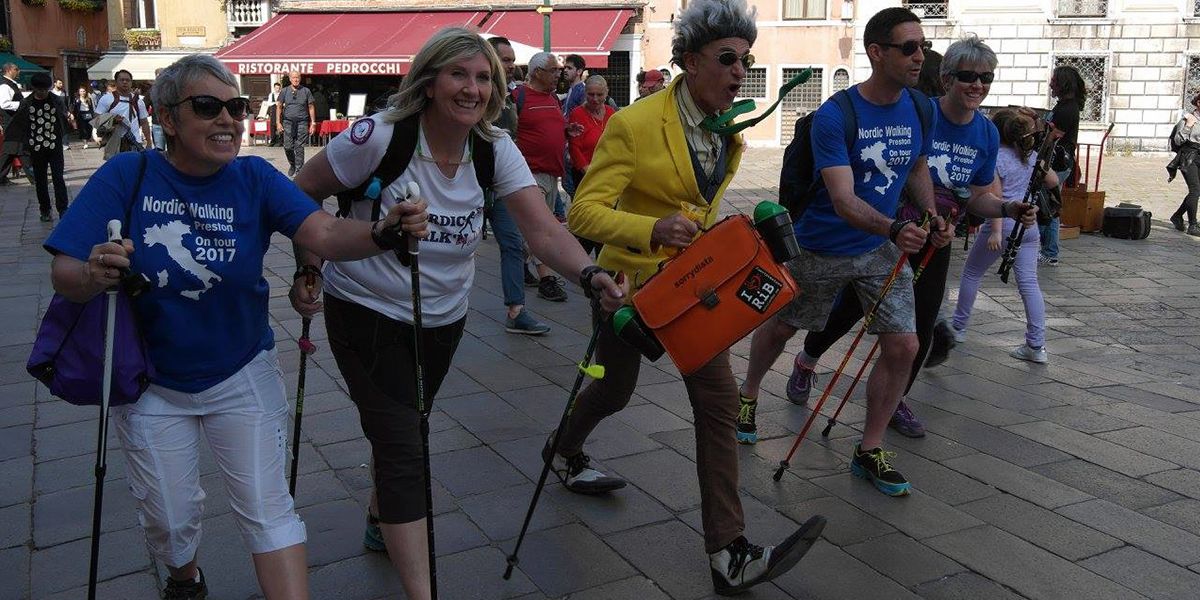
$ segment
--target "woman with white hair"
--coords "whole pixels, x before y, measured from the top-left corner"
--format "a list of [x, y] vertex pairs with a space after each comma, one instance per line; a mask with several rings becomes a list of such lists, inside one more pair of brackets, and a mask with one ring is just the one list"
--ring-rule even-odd
[[[475, 155], [492, 153], [494, 165], [491, 189], [505, 204], [534, 254], [580, 286], [610, 312], [621, 306], [624, 293], [608, 274], [594, 265], [571, 234], [554, 219], [519, 149], [505, 132], [491, 125], [501, 111], [506, 90], [503, 67], [491, 45], [477, 34], [462, 28], [448, 28], [431, 37], [413, 59], [412, 66], [386, 111], [361, 119], [334, 140], [301, 170], [295, 182], [318, 200], [364, 183], [384, 160], [395, 136], [413, 135], [414, 151], [404, 171], [380, 194], [382, 208], [403, 205], [409, 183], [416, 182], [429, 203], [430, 237], [420, 245], [423, 330], [421, 351], [426, 401], [431, 402], [446, 374], [464, 330], [475, 269], [474, 254], [480, 242], [484, 197]], [[401, 578], [407, 598], [422, 600], [430, 597], [425, 488], [413, 359], [414, 337], [410, 271], [392, 255], [357, 261], [325, 263], [323, 271], [326, 325], [330, 346], [358, 411], [364, 434], [372, 445], [373, 489], [364, 544], [373, 550], [386, 551]], [[320, 286], [311, 289], [298, 280], [291, 293], [294, 308], [307, 317], [320, 310]], [[320, 258], [301, 250], [296, 254], [300, 271], [318, 271]], [[351, 219], [370, 219], [372, 201], [353, 204]]]
[[[619, 111], [609, 119], [568, 216], [569, 227], [578, 236], [604, 244], [597, 263], [606, 269], [625, 272], [638, 287], [657, 271], [670, 252], [689, 245], [700, 228], [715, 224], [724, 192], [736, 173], [745, 144], [740, 134], [725, 135], [704, 127], [704, 120], [730, 109], [754, 60], [749, 51], [757, 36], [755, 13], [743, 0], [695, 0], [675, 18], [671, 61], [684, 71], [668, 88]], [[738, 491], [739, 476], [735, 424], [739, 410], [738, 393], [727, 350], [692, 374], [682, 376], [694, 414], [702, 526], [713, 586], [718, 594], [735, 594], [777, 577], [796, 565], [819, 536], [825, 520], [815, 516], [777, 545], [763, 547], [751, 543], [744, 534], [745, 521]], [[594, 326], [601, 327], [595, 357], [608, 370], [605, 378], [591, 382], [578, 398], [553, 463], [567, 490], [587, 494], [620, 489], [625, 482], [592, 469], [583, 447], [589, 435], [607, 417], [625, 408], [637, 384], [642, 357], [597, 318]]]
[[[55, 291], [75, 302], [84, 302], [118, 283], [123, 268], [156, 282], [132, 301], [156, 376], [137, 403], [113, 408], [114, 422], [125, 454], [130, 490], [136, 498], [150, 551], [170, 572], [162, 597], [175, 600], [206, 598], [207, 584], [197, 562], [205, 491], [200, 487], [199, 443], [207, 441], [228, 491], [233, 517], [251, 554], [261, 588], [267, 599], [307, 599], [306, 529], [295, 510], [284, 473], [287, 454], [288, 404], [267, 311], [270, 288], [263, 276], [263, 258], [276, 231], [330, 259], [357, 260], [391, 249], [380, 231], [403, 222], [404, 231], [423, 238], [427, 219], [423, 202], [393, 206], [377, 224], [337, 219], [325, 213], [275, 168], [259, 157], [238, 157], [249, 101], [239, 95], [236, 76], [210, 55], [194, 54], [166, 67], [151, 89], [166, 138], [166, 150], [118, 154], [91, 177], [44, 247], [54, 255], [51, 277]], [[106, 224], [114, 218], [125, 224], [126, 240], [107, 242]]]

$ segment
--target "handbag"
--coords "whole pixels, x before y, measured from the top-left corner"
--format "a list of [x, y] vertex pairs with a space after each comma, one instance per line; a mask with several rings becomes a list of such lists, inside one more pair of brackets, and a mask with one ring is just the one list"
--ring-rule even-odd
[[[27, 366], [27, 371], [49, 388], [51, 394], [75, 405], [102, 405], [104, 369], [112, 369], [110, 405], [117, 406], [135, 403], [147, 388], [155, 375], [146, 344], [139, 330], [135, 313], [127, 291], [121, 289], [112, 297], [116, 303], [116, 315], [112, 364], [104, 365], [106, 313], [110, 296], [103, 292], [84, 303], [76, 303], [58, 294], [54, 295], [40, 325]], [[139, 172], [132, 191], [123, 227], [128, 227], [130, 213], [145, 173], [146, 159], [144, 153], [140, 158]]]
[[[632, 302], [642, 322], [649, 328], [683, 374], [692, 374], [747, 335], [794, 299], [798, 292], [795, 282], [771, 244], [744, 214], [726, 218], [701, 234], [694, 242], [670, 260], [633, 295]], [[791, 222], [785, 210], [780, 217], [785, 234], [791, 234]]]

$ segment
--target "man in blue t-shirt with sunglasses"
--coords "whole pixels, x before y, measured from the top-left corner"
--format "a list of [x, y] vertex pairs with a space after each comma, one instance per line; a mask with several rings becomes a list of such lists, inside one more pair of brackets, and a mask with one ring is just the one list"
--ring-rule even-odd
[[854, 448], [850, 466], [854, 474], [872, 481], [881, 492], [894, 496], [909, 494], [911, 485], [890, 463], [890, 453], [882, 449], [883, 434], [901, 396], [917, 348], [912, 273], [905, 263], [884, 294], [889, 276], [904, 254], [918, 254], [928, 241], [940, 247], [950, 242], [951, 232], [941, 217], [934, 217], [926, 230], [917, 221], [896, 219], [901, 190], [907, 185], [923, 209], [934, 210], [934, 195], [926, 159], [930, 147], [915, 101], [908, 88], [916, 84], [929, 43], [925, 38], [918, 17], [905, 8], [888, 8], [871, 17], [864, 30], [864, 44], [872, 69], [870, 78], [848, 90], [858, 131], [852, 146], [847, 145], [842, 111], [834, 100], [825, 102], [817, 111], [811, 131], [815, 173], [821, 183], [795, 228], [802, 252], [789, 266], [803, 294], [754, 333], [746, 381], [741, 388], [742, 403], [755, 403], [763, 377], [798, 330], [821, 331], [841, 289], [851, 283], [863, 306], [871, 307], [883, 295], [868, 330], [879, 337], [881, 354], [867, 384], [867, 414], [861, 443]]

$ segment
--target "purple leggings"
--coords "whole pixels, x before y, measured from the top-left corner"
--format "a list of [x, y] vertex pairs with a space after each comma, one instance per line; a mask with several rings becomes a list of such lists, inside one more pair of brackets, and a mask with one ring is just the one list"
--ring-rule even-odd
[[[1026, 230], [1013, 267], [1019, 291], [1023, 301], [1027, 319], [1026, 344], [1037, 349], [1045, 344], [1045, 305], [1037, 278], [1037, 258], [1040, 244], [1038, 229], [1030, 226]], [[959, 330], [965, 330], [983, 277], [1001, 255], [1006, 241], [1016, 223], [1010, 219], [1004, 219], [1000, 250], [988, 250], [987, 239], [993, 231], [990, 218], [980, 228], [976, 243], [970, 249], [963, 271], [957, 303], [953, 318], [953, 326]]]

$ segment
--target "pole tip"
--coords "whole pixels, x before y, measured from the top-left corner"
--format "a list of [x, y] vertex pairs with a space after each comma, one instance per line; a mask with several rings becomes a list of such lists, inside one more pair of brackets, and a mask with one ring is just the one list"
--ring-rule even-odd
[[821, 433], [822, 437], [828, 437], [835, 422], [831, 419]]
[[507, 566], [503, 575], [503, 580], [509, 580], [511, 577], [515, 566], [518, 564], [519, 560], [516, 555], [510, 555], [506, 558]]
[[785, 471], [789, 466], [787, 461], [781, 461], [780, 465], [774, 473], [773, 477], [774, 481], [779, 482], [782, 478]]

